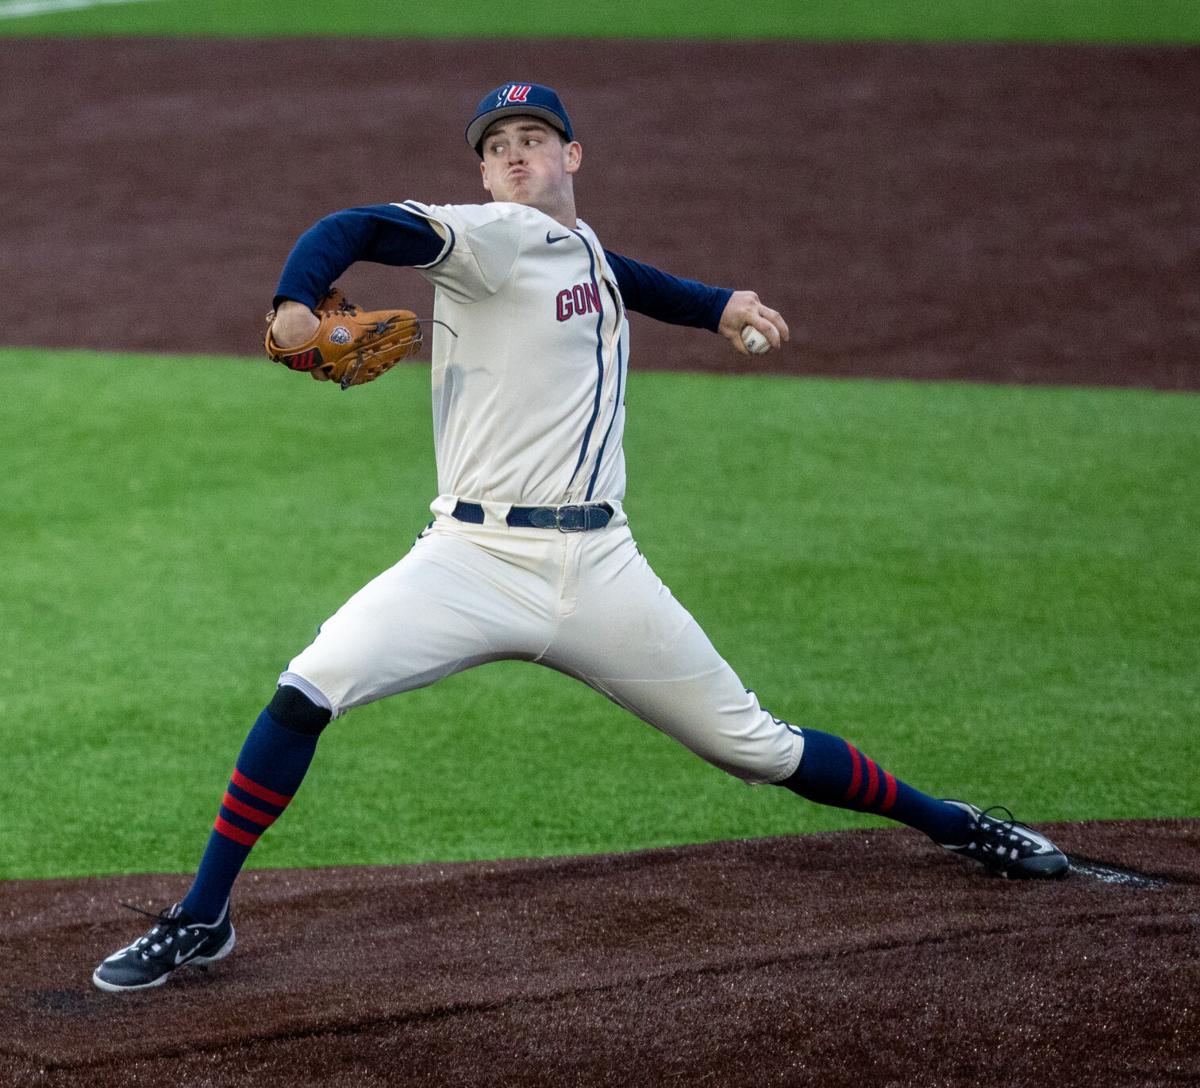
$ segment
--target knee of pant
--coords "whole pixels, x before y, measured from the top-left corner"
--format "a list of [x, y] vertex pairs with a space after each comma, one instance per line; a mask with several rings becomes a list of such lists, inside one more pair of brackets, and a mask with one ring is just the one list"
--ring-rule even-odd
[[332, 716], [330, 710], [313, 703], [303, 692], [289, 685], [279, 686], [267, 709], [268, 714], [280, 725], [296, 732], [317, 736], [325, 728]]

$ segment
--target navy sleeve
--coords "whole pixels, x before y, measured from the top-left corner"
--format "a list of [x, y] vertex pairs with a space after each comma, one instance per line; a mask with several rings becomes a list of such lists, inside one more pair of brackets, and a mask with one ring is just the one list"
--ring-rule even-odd
[[713, 287], [696, 281], [682, 279], [627, 257], [605, 250], [606, 259], [616, 276], [620, 292], [627, 308], [663, 322], [707, 329], [714, 332], [718, 330], [721, 315], [733, 291], [729, 289]]
[[444, 246], [444, 241], [428, 220], [395, 205], [385, 204], [348, 209], [334, 213], [320, 220], [299, 238], [287, 259], [276, 290], [275, 306], [283, 299], [295, 300], [311, 307], [349, 266], [360, 260], [396, 266], [426, 265], [436, 260]]

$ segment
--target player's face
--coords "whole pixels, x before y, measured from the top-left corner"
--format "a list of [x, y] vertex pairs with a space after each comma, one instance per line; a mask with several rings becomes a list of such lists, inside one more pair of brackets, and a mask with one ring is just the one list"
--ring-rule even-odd
[[533, 117], [515, 116], [497, 122], [489, 128], [483, 142], [481, 169], [484, 188], [498, 201], [510, 201], [534, 207], [556, 218], [568, 211], [573, 215], [574, 206], [572, 176], [580, 168], [582, 147], [576, 142], [565, 143], [559, 133], [546, 123]]

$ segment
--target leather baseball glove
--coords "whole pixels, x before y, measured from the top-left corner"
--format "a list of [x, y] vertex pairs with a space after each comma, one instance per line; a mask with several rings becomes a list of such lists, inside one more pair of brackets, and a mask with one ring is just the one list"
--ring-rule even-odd
[[348, 301], [340, 290], [334, 286], [313, 308], [321, 323], [313, 335], [305, 344], [284, 349], [278, 346], [272, 336], [273, 311], [267, 314], [265, 349], [269, 357], [293, 370], [309, 372], [315, 380], [338, 382], [342, 390], [372, 381], [381, 376], [399, 361], [416, 353], [422, 342], [422, 331], [415, 314], [407, 310], [364, 311]]

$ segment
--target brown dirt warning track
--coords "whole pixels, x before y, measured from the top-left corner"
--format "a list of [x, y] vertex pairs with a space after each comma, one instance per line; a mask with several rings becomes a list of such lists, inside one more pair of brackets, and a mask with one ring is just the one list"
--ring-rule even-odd
[[[586, 149], [579, 210], [611, 248], [702, 280], [752, 287], [791, 320], [794, 346], [759, 363], [785, 373], [1200, 388], [1200, 207], [1195, 196], [1195, 148], [1200, 145], [1200, 50], [1186, 49], [750, 44], [36, 41], [5, 44], [0, 120], [6, 306], [0, 344], [255, 355], [279, 267], [297, 233], [336, 207], [414, 197], [448, 203], [482, 198], [461, 127], [483, 89], [527, 71], [563, 90]], [[990, 879], [901, 830], [720, 843], [621, 856], [246, 874], [234, 900], [240, 947], [217, 969], [185, 971], [159, 992], [115, 998], [90, 987], [94, 963], [145, 927], [117, 901], [163, 907], [187, 888], [179, 874], [0, 884], [0, 1085], [685, 1085], [1156, 1086], [1200, 1083], [1200, 821], [1151, 821], [1050, 827], [1078, 864], [1064, 882], [1018, 885]], [[635, 317], [634, 366], [734, 371], [746, 365], [700, 332], [661, 329]], [[430, 293], [415, 274], [358, 267], [342, 281], [363, 304], [429, 307]]]
[[[1200, 145], [1200, 49], [657, 43], [67, 40], [5, 44], [6, 91], [0, 98], [0, 182], [5, 196], [0, 241], [6, 272], [3, 344], [261, 355], [261, 328], [283, 260], [297, 234], [321, 215], [344, 206], [414, 198], [446, 203], [484, 200], [475, 159], [461, 134], [479, 96], [516, 72], [533, 71], [563, 91], [586, 153], [577, 188], [580, 212], [610, 248], [687, 276], [754, 289], [789, 318], [796, 335], [791, 350], [760, 361], [782, 372], [1200, 388], [1200, 207], [1195, 197], [1195, 148]], [[745, 361], [703, 333], [666, 328], [635, 316], [634, 366], [740, 371]], [[432, 294], [415, 273], [363, 267], [343, 280], [365, 306], [404, 304], [427, 311]]]

